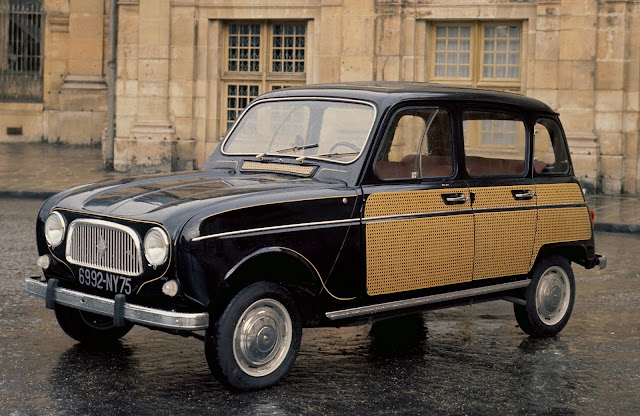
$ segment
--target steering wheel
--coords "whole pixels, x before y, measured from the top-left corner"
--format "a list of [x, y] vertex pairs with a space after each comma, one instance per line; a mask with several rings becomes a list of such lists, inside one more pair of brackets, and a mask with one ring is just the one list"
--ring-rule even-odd
[[349, 142], [343, 141], [335, 143], [331, 148], [330, 147], [329, 153], [334, 153], [334, 150], [340, 146], [348, 147], [348, 148], [352, 150], [356, 153], [360, 153], [360, 148], [359, 148], [355, 145]]

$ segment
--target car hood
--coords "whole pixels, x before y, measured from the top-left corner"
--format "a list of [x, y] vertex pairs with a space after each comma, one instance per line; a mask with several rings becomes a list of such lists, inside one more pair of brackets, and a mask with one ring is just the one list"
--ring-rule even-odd
[[317, 181], [305, 178], [281, 177], [277, 175], [255, 175], [239, 177], [235, 176], [222, 177], [216, 172], [199, 171], [195, 173], [158, 175], [114, 181], [106, 181], [75, 188], [67, 192], [55, 207], [107, 216], [146, 220], [160, 223], [185, 221], [196, 213], [217, 203], [248, 194], [255, 195], [265, 193], [272, 195], [288, 189], [307, 188], [319, 185]]

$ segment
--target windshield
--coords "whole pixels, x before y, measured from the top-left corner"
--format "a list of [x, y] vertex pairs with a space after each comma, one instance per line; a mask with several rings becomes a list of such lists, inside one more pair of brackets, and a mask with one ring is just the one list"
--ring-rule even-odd
[[311, 99], [287, 100], [262, 101], [248, 108], [223, 144], [223, 152], [227, 154], [240, 154], [290, 156], [297, 158], [320, 158], [347, 164], [356, 159], [363, 149], [372, 128], [376, 112], [372, 105], [358, 102]]

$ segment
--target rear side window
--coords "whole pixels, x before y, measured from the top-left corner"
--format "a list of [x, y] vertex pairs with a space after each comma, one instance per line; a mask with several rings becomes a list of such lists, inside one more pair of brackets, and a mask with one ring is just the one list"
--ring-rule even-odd
[[569, 172], [570, 165], [568, 156], [561, 129], [557, 122], [551, 119], [539, 119], [535, 126], [534, 133], [534, 169], [536, 173], [540, 175], [559, 174], [565, 174]]
[[527, 133], [524, 121], [514, 114], [489, 111], [464, 111], [463, 116], [463, 127], [466, 168], [470, 176], [503, 175], [522, 175], [526, 172], [525, 166], [527, 142]]
[[445, 178], [453, 175], [452, 139], [450, 117], [447, 110], [435, 108], [412, 108], [399, 111], [395, 116], [385, 138], [377, 158], [374, 170], [378, 178], [385, 180], [401, 179]]

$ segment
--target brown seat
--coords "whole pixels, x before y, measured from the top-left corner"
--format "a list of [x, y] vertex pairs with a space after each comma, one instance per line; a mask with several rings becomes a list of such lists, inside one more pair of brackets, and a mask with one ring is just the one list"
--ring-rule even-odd
[[[376, 172], [379, 178], [384, 179], [391, 179], [412, 178], [413, 172], [417, 172], [416, 160], [417, 154], [412, 154], [404, 156], [400, 162], [391, 161], [376, 161]], [[423, 155], [421, 158], [422, 168], [422, 177], [450, 177], [453, 171], [451, 160], [448, 156]]]
[[466, 156], [466, 166], [469, 174], [474, 176], [485, 175], [496, 175], [519, 174], [523, 174], [525, 165], [523, 160], [504, 159], [494, 158], [489, 158], [474, 156]]

